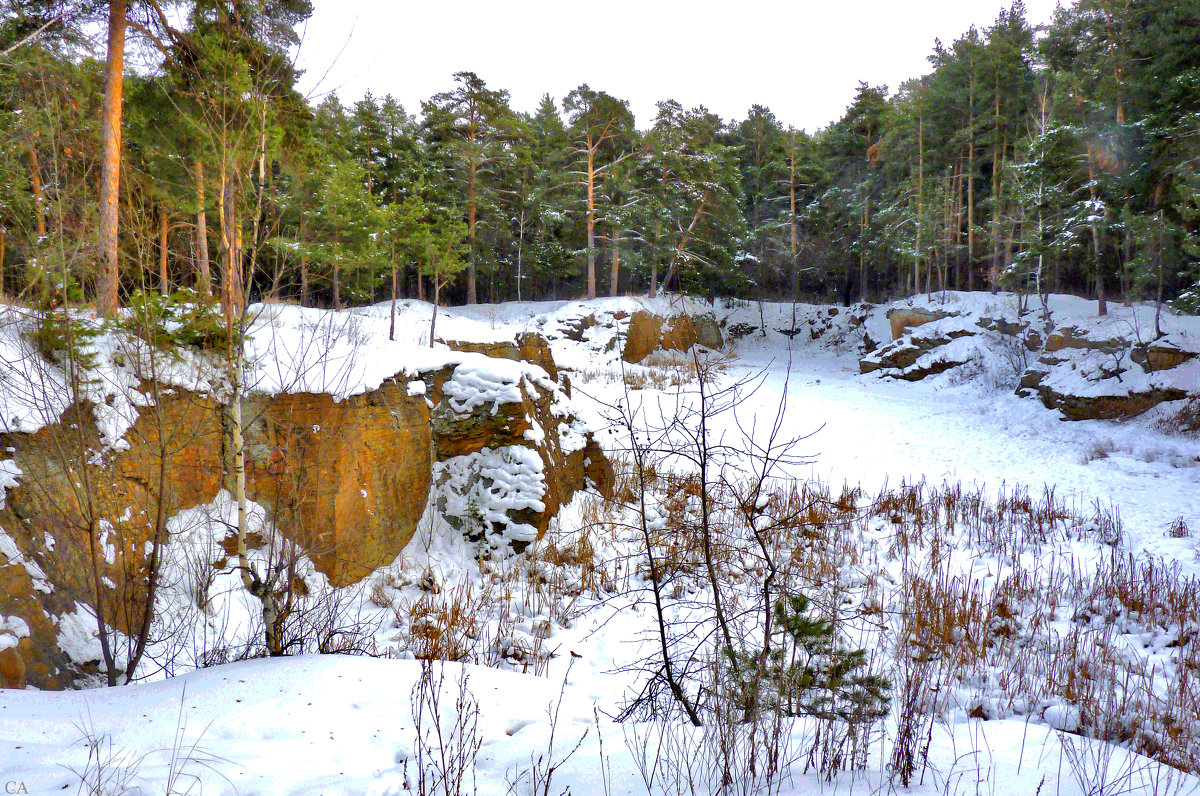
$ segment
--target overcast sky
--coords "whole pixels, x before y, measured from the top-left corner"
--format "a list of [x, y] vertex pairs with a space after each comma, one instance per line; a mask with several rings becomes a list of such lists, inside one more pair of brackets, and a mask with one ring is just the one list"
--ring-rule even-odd
[[[531, 111], [547, 91], [558, 101], [581, 82], [629, 101], [641, 129], [650, 125], [657, 101], [672, 98], [689, 107], [702, 104], [726, 120], [744, 118], [750, 104], [768, 106], [783, 124], [814, 131], [840, 118], [861, 79], [894, 90], [902, 81], [926, 73], [935, 37], [949, 43], [975, 25], [986, 29], [1011, 0], [793, 0], [789, 2], [766, 0], [606, 0], [602, 2], [546, 0], [314, 0], [315, 11], [304, 32], [298, 63], [306, 72], [300, 87], [316, 100], [333, 91], [348, 105], [369, 90], [378, 97], [391, 93], [412, 113], [419, 113], [421, 100], [452, 87], [456, 71], [475, 71], [492, 88], [509, 90], [515, 110]], [[1029, 21], [1034, 25], [1050, 20], [1057, 0], [1026, 0]]]

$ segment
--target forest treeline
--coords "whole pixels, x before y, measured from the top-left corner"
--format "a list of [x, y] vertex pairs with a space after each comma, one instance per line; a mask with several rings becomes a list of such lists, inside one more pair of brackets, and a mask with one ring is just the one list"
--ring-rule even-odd
[[[1074, 292], [1100, 298], [1158, 298], [1195, 310], [1200, 294], [1200, 0], [1081, 0], [1035, 30], [1018, 0], [989, 26], [933, 46], [930, 72], [895, 89], [861, 83], [842, 118], [815, 134], [790, 128], [759, 104], [738, 121], [664, 100], [648, 129], [638, 129], [627, 102], [584, 84], [560, 99], [546, 95], [532, 114], [512, 109], [507, 92], [469, 71], [447, 77], [447, 89], [413, 109], [371, 94], [346, 106], [333, 95], [313, 104], [300, 95], [292, 59], [297, 27], [312, 13], [307, 0], [89, 0], [0, 0], [0, 260], [3, 294], [32, 302], [50, 295], [92, 302], [107, 314], [139, 291], [172, 293], [181, 287], [224, 299], [228, 308], [263, 297], [336, 307], [401, 295], [470, 303], [679, 289], [706, 294], [850, 301], [944, 288]], [[88, 41], [107, 31], [103, 47]]]

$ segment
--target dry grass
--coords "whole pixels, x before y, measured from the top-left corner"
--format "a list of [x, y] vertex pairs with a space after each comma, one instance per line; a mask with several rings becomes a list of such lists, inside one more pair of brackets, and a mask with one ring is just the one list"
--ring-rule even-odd
[[1169, 434], [1181, 434], [1191, 436], [1200, 436], [1200, 396], [1190, 396], [1179, 409], [1158, 419], [1154, 424], [1157, 430]]
[[[893, 769], [904, 783], [920, 777], [932, 721], [957, 711], [981, 719], [1019, 717], [1046, 722], [1050, 706], [1074, 712], [1077, 722], [1067, 730], [1119, 744], [1185, 771], [1200, 767], [1200, 584], [1174, 566], [1118, 553], [1123, 533], [1117, 511], [1102, 505], [1068, 505], [1052, 491], [911, 483], [870, 495], [857, 488], [832, 491], [818, 483], [781, 482], [753, 495], [735, 480], [708, 484], [713, 565], [741, 640], [754, 645], [763, 598], [803, 592], [848, 642], [883, 654], [892, 683], [898, 736]], [[616, 594], [648, 594], [650, 574], [644, 553], [630, 552], [629, 540], [642, 532], [637, 509], [645, 492], [649, 538], [662, 593], [678, 618], [703, 612], [709, 598], [701, 539], [700, 482], [694, 475], [674, 473], [648, 463], [640, 474], [628, 458], [614, 457], [614, 496], [582, 499], [580, 529], [555, 530], [527, 552], [508, 561], [482, 563], [483, 584], [429, 588], [397, 609], [397, 624], [413, 655], [544, 673], [555, 628], [570, 626], [584, 612]], [[673, 629], [673, 644], [706, 637], [702, 627], [686, 619]], [[371, 600], [391, 600], [397, 584], [383, 583]]]
[[[1036, 494], [1024, 489], [904, 484], [871, 497], [856, 488], [833, 493], [819, 485], [792, 483], [769, 493], [762, 514], [770, 519], [765, 538], [776, 565], [775, 594], [803, 590], [857, 644], [890, 651], [900, 725], [908, 731], [907, 758], [896, 762], [914, 777], [922, 759], [918, 731], [938, 712], [958, 710], [980, 719], [1025, 716], [1039, 722], [1048, 706], [1065, 704], [1079, 710], [1076, 732], [1114, 742], [1186, 771], [1200, 766], [1200, 584], [1176, 567], [1117, 553], [1123, 536], [1119, 515], [1110, 506], [1068, 506], [1050, 488]], [[744, 500], [724, 485], [709, 489], [722, 532], [715, 541], [715, 556], [722, 583], [730, 585], [731, 612], [750, 609], [754, 585], [764, 580], [763, 559], [749, 539]], [[676, 584], [700, 582], [695, 535], [697, 482], [688, 478], [656, 476], [655, 505], [667, 519], [655, 544], [666, 577]], [[1056, 554], [1077, 542], [1096, 552], [1090, 561]]]
[[1190, 538], [1191, 532], [1189, 527], [1183, 517], [1181, 516], [1170, 523], [1165, 534], [1170, 538], [1182, 539], [1183, 538]]
[[[994, 500], [956, 485], [932, 490], [917, 484], [877, 496], [871, 511], [891, 529], [890, 555], [901, 560], [906, 577], [888, 604], [897, 605], [893, 646], [901, 680], [911, 691], [913, 678], [950, 686], [954, 705], [981, 719], [1023, 714], [1038, 720], [1048, 706], [1065, 704], [1078, 710], [1076, 732], [1118, 743], [1180, 769], [1193, 771], [1200, 762], [1199, 640], [1200, 584], [1175, 566], [1116, 553], [1122, 533], [1117, 513], [1096, 504], [1087, 514], [1067, 507], [1049, 490], [1036, 500], [1025, 491], [1001, 492]], [[1094, 565], [1046, 555], [1070, 539], [1096, 543], [1098, 562]], [[927, 667], [914, 676], [910, 660]], [[911, 694], [902, 703], [925, 704]]]
[[[652, 353], [641, 362], [636, 364], [622, 363], [620, 367], [585, 368], [573, 371], [573, 378], [580, 384], [595, 382], [610, 384], [623, 384], [631, 390], [655, 389], [662, 391], [673, 391], [696, 384], [698, 380], [697, 361], [687, 352], [658, 350]], [[700, 359], [699, 367], [710, 377], [726, 371], [728, 365], [725, 358], [709, 358]]]

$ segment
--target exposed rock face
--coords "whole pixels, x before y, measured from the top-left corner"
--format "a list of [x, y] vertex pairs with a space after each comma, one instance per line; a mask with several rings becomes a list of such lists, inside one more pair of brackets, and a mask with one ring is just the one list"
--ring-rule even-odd
[[[549, 344], [543, 336], [534, 332], [521, 332], [514, 341], [478, 342], [451, 340], [442, 341], [453, 350], [480, 353], [487, 356], [531, 363], [542, 367], [553, 381], [558, 379], [558, 371]], [[581, 339], [583, 330], [595, 324], [595, 317], [588, 315], [577, 332]]]
[[718, 323], [713, 315], [677, 315], [666, 318], [644, 311], [637, 311], [631, 316], [622, 357], [626, 362], [639, 363], [655, 350], [674, 351], [687, 351], [697, 344], [711, 349], [720, 349], [724, 343]]
[[[913, 381], [976, 362], [979, 367], [1013, 368], [1009, 374], [1019, 374], [1017, 393], [1038, 396], [1047, 407], [1060, 410], [1067, 419], [1117, 419], [1135, 416], [1162, 402], [1185, 398], [1200, 386], [1200, 351], [1195, 351], [1196, 339], [1181, 331], [1143, 345], [1128, 331], [1137, 327], [1133, 321], [1100, 320], [1093, 324], [1080, 320], [1039, 331], [1031, 314], [1017, 316], [1001, 307], [961, 312], [920, 307], [898, 307], [887, 312], [894, 340], [860, 358], [860, 372]], [[1038, 352], [1030, 365], [1030, 352]]]
[[269, 508], [282, 531], [305, 549], [316, 566], [337, 587], [355, 582], [392, 560], [408, 542], [424, 510], [431, 483], [432, 427], [429, 408], [421, 397], [407, 395], [407, 382], [388, 381], [375, 391], [335, 402], [327, 395], [298, 394], [256, 399], [251, 405], [252, 421], [247, 428], [249, 498]]
[[897, 340], [912, 329], [950, 316], [952, 313], [918, 307], [907, 307], [888, 310], [887, 317], [891, 326], [892, 339]]
[[1175, 346], [1156, 343], [1145, 345], [1135, 345], [1131, 350], [1131, 358], [1149, 372], [1169, 370], [1177, 367], [1196, 358], [1198, 353], [1183, 350]]
[[1073, 326], [1065, 326], [1054, 330], [1046, 339], [1043, 349], [1046, 353], [1053, 353], [1065, 350], [1095, 351], [1104, 354], [1113, 354], [1129, 347], [1129, 342], [1119, 338], [1096, 339], [1090, 338], [1080, 328]]
[[1081, 396], [1065, 392], [1059, 392], [1047, 385], [1037, 384], [1034, 388], [1044, 404], [1049, 408], [1060, 410], [1067, 420], [1118, 420], [1134, 417], [1166, 401], [1179, 400], [1188, 394], [1180, 390], [1153, 390], [1122, 395]]
[[[251, 395], [244, 406], [248, 498], [266, 507], [279, 532], [299, 545], [334, 586], [353, 583], [394, 560], [411, 538], [433, 494], [444, 510], [455, 508], [436, 479], [452, 470], [474, 495], [487, 520], [461, 511], [448, 519], [465, 534], [496, 547], [496, 532], [521, 527], [510, 540], [517, 549], [543, 534], [561, 506], [589, 482], [604, 490], [611, 486], [611, 470], [597, 444], [573, 416], [563, 393], [536, 369], [468, 354], [456, 365], [384, 382], [378, 389], [336, 402], [325, 394]], [[94, 554], [107, 584], [100, 592], [112, 625], [126, 633], [145, 607], [146, 547], [163, 520], [186, 508], [210, 502], [231, 481], [225, 410], [210, 397], [176, 389], [164, 391], [157, 403], [143, 409], [125, 439], [129, 446], [101, 461], [88, 451], [101, 449], [86, 408], [32, 435], [12, 434], [4, 438], [22, 472], [0, 515], [0, 687], [66, 688], [95, 667], [69, 657], [59, 640], [68, 614], [95, 601], [90, 574]], [[489, 501], [500, 485], [518, 480], [526, 487], [525, 501]], [[555, 370], [546, 343], [527, 340], [515, 346], [545, 357], [543, 370]], [[88, 517], [100, 518], [101, 533], [89, 532]], [[92, 551], [88, 541], [99, 537], [100, 551]]]

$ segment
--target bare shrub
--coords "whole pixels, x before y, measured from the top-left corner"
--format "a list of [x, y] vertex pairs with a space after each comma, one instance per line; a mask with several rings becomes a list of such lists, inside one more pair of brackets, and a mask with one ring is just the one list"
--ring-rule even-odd
[[1170, 523], [1166, 531], [1166, 535], [1170, 538], [1174, 538], [1179, 539], [1191, 537], [1191, 531], [1184, 518], [1180, 516]]
[[1200, 396], [1192, 395], [1178, 409], [1156, 420], [1154, 425], [1157, 430], [1167, 434], [1181, 434], [1191, 436], [1200, 436]]
[[1082, 452], [1079, 460], [1081, 464], [1090, 464], [1091, 462], [1107, 458], [1116, 451], [1116, 447], [1112, 440], [1096, 440]]
[[[416, 791], [419, 796], [453, 796], [474, 791], [476, 760], [483, 741], [478, 731], [479, 705], [469, 687], [469, 678], [465, 668], [460, 668], [459, 675], [453, 682], [456, 692], [453, 705], [443, 705], [446, 682], [444, 665], [439, 663], [435, 674], [433, 661], [421, 662], [421, 674], [413, 689], [411, 698], [412, 714], [416, 736], [413, 759], [416, 770]], [[406, 781], [408, 760], [404, 761]]]

